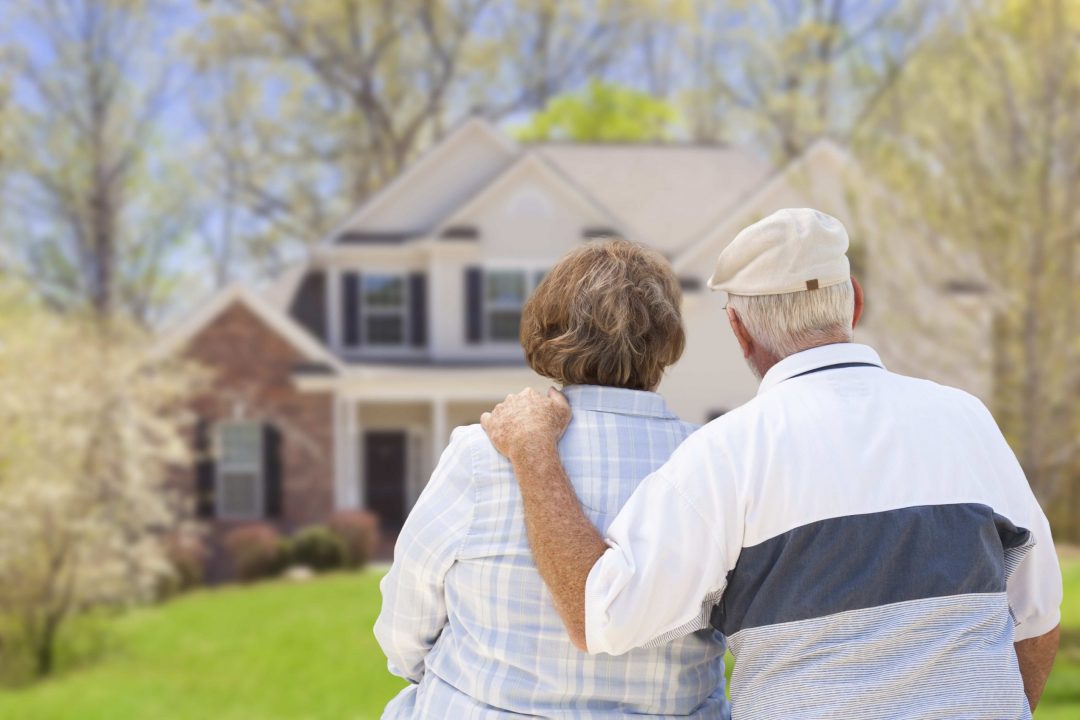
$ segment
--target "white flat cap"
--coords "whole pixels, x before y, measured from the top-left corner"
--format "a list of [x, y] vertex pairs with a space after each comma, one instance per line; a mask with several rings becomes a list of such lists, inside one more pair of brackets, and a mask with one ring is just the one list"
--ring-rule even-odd
[[826, 287], [847, 281], [850, 277], [850, 266], [846, 253], [850, 240], [842, 223], [832, 216], [813, 209], [797, 208], [780, 210], [742, 230], [719, 255], [714, 272], [708, 283], [709, 288], [733, 294], [751, 296], [789, 293]]

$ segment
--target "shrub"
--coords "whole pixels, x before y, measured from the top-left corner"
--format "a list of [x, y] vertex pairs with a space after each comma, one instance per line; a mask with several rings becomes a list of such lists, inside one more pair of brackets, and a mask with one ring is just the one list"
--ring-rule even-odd
[[225, 537], [224, 545], [238, 578], [245, 581], [250, 581], [272, 576], [281, 571], [286, 563], [287, 558], [279, 532], [271, 525], [264, 523], [258, 523], [240, 527], [230, 531]]
[[344, 545], [346, 556], [346, 566], [352, 568], [363, 568], [371, 559], [378, 541], [378, 521], [375, 515], [368, 511], [353, 510], [349, 511], [339, 511], [332, 516], [329, 522], [329, 527], [341, 541]]
[[159, 585], [158, 598], [166, 598], [199, 586], [203, 583], [207, 551], [201, 538], [193, 535], [182, 535], [178, 533], [167, 536], [163, 541], [165, 554], [172, 571], [171, 575], [164, 577]]
[[326, 526], [317, 525], [304, 528], [294, 535], [290, 543], [290, 558], [292, 563], [304, 565], [321, 572], [342, 567], [345, 563], [346, 557], [346, 547], [339, 537]]

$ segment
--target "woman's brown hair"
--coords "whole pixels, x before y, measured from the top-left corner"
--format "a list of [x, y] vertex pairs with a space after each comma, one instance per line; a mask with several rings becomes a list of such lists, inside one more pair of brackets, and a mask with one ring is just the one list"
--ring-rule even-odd
[[614, 238], [594, 241], [568, 253], [544, 278], [523, 308], [520, 339], [529, 365], [535, 371], [564, 385], [591, 384], [643, 390], [655, 390], [666, 368], [678, 360], [686, 344], [681, 315], [681, 288], [669, 264], [659, 253], [628, 241]]

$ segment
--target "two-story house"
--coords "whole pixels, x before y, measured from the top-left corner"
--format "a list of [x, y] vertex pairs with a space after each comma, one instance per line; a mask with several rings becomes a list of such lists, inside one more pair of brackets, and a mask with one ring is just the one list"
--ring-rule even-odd
[[[820, 142], [790, 164], [778, 168], [750, 152], [731, 147], [682, 144], [516, 144], [483, 120], [470, 120], [434, 147], [321, 241], [311, 260], [266, 292], [236, 286], [222, 292], [163, 337], [165, 350], [186, 353], [217, 373], [214, 392], [195, 401], [200, 420], [194, 439], [201, 459], [189, 478], [200, 512], [219, 530], [253, 520], [272, 519], [287, 529], [324, 520], [333, 510], [364, 507], [377, 513], [387, 534], [394, 535], [429, 477], [454, 427], [472, 422], [511, 391], [548, 384], [525, 367], [517, 335], [522, 306], [532, 289], [563, 253], [594, 236], [617, 234], [656, 248], [669, 258], [683, 285], [687, 348], [681, 361], [670, 370], [659, 390], [686, 420], [702, 424], [753, 396], [757, 383], [742, 360], [718, 298], [703, 288], [718, 253], [740, 228], [780, 207], [815, 206], [848, 221], [852, 164], [844, 150], [829, 142]], [[853, 235], [852, 257], [868, 288], [872, 337], [873, 279], [862, 238]]]

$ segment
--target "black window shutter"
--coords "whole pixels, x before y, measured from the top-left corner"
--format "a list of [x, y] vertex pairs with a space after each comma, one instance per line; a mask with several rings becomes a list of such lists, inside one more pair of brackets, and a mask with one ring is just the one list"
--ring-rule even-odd
[[361, 300], [360, 287], [360, 274], [356, 272], [346, 272], [343, 277], [342, 308], [342, 320], [343, 324], [342, 333], [343, 342], [347, 346], [355, 346], [360, 344], [360, 304]]
[[423, 347], [427, 345], [427, 276], [423, 273], [410, 273], [409, 278], [409, 305], [410, 327], [410, 342], [412, 346]]
[[215, 514], [215, 476], [216, 472], [214, 459], [212, 451], [212, 425], [207, 419], [199, 418], [195, 426], [194, 441], [195, 468], [196, 515], [201, 518], [212, 518]]
[[282, 484], [282, 470], [281, 435], [279, 430], [272, 424], [265, 424], [263, 431], [263, 443], [264, 459], [263, 468], [265, 507], [266, 515], [274, 518], [281, 517], [283, 509]]
[[482, 339], [483, 320], [482, 316], [483, 270], [478, 267], [467, 267], [465, 271], [466, 319], [466, 341], [471, 344], [481, 343]]

